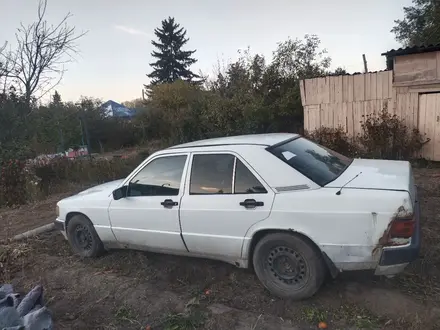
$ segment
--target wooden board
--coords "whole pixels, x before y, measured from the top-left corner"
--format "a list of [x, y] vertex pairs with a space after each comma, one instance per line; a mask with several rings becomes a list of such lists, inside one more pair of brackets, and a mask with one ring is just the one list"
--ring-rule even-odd
[[394, 72], [394, 82], [398, 84], [408, 82], [412, 83], [414, 82], [433, 81], [437, 79], [437, 56], [436, 52], [427, 52], [429, 53], [414, 54], [399, 56], [395, 57]]
[[425, 144], [422, 150], [422, 156], [427, 159], [436, 161], [440, 161], [440, 93], [433, 93], [429, 94], [420, 94], [419, 97], [419, 116], [418, 114], [419, 130], [423, 133], [425, 133], [425, 137], [430, 139], [430, 142]]

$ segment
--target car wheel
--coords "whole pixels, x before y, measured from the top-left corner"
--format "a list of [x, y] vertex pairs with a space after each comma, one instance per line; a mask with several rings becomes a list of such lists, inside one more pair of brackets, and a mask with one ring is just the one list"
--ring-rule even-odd
[[256, 274], [265, 287], [276, 296], [298, 300], [308, 298], [314, 295], [322, 285], [326, 274], [326, 271], [322, 256], [316, 248], [305, 239], [301, 237], [285, 233], [274, 233], [263, 237], [256, 245], [253, 255], [253, 263]]
[[95, 257], [100, 255], [104, 251], [104, 247], [102, 242], [99, 237], [92, 223], [85, 216], [81, 215], [75, 215], [69, 222], [67, 228], [67, 232], [68, 240], [74, 252], [82, 257]]

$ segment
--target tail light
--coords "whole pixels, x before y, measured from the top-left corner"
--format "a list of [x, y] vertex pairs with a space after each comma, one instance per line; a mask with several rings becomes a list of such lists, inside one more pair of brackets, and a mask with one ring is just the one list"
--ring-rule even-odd
[[396, 218], [392, 220], [387, 231], [383, 234], [385, 235], [381, 238], [383, 246], [393, 246], [404, 245], [408, 244], [414, 232], [415, 228], [415, 219], [412, 217], [406, 217], [404, 218]]
[[392, 238], [409, 238], [413, 235], [415, 227], [415, 220], [412, 218], [408, 219], [394, 219], [391, 224], [389, 232], [389, 236]]

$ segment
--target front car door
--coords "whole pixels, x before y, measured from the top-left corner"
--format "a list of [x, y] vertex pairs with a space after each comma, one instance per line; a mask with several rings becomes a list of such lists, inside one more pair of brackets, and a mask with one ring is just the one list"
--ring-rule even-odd
[[119, 242], [129, 247], [168, 251], [187, 251], [180, 235], [179, 208], [184, 188], [184, 180], [188, 159], [188, 154], [162, 155], [152, 159], [130, 179], [126, 187], [127, 191], [127, 197], [112, 201], [109, 208], [109, 215], [114, 235]]
[[193, 153], [188, 173], [185, 191], [180, 208], [180, 217], [183, 236], [189, 252], [205, 256], [222, 257], [228, 259], [240, 259], [243, 241], [247, 231], [253, 224], [267, 218], [270, 214], [274, 198], [274, 193], [252, 168], [237, 154], [231, 152], [223, 153]]

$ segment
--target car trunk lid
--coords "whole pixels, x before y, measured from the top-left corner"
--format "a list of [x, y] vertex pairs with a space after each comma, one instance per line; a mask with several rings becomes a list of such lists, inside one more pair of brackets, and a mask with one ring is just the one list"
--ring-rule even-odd
[[338, 188], [345, 187], [343, 188], [368, 189], [395, 190], [408, 191], [411, 197], [412, 202], [414, 203], [415, 195], [415, 191], [414, 180], [411, 166], [409, 162], [405, 161], [376, 160], [372, 159], [354, 159], [348, 168], [335, 180], [326, 185], [325, 187]]

